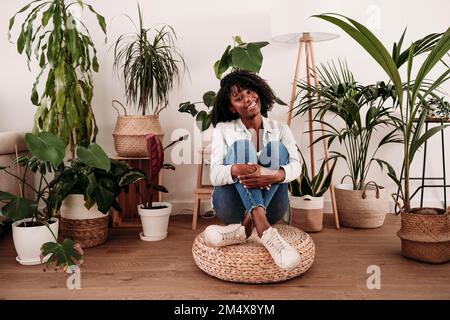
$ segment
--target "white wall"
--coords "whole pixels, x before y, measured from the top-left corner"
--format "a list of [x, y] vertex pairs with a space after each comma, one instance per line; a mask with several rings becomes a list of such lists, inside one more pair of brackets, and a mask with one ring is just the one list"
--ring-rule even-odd
[[[270, 41], [273, 33], [284, 31], [297, 32], [303, 15], [309, 12], [305, 9], [312, 4], [319, 10], [312, 13], [336, 10], [365, 24], [374, 26], [373, 30], [391, 50], [392, 43], [398, 40], [404, 28], [409, 26], [404, 44], [430, 33], [444, 31], [448, 26], [449, 1], [443, 0], [413, 1], [362, 0], [344, 1], [246, 0], [211, 1], [205, 0], [153, 0], [140, 2], [145, 14], [145, 24], [150, 27], [158, 23], [167, 23], [173, 26], [179, 37], [178, 43], [188, 65], [190, 73], [170, 95], [170, 107], [161, 114], [161, 123], [166, 134], [165, 143], [169, 141], [173, 130], [182, 127], [194, 133], [194, 124], [190, 115], [177, 113], [178, 103], [189, 100], [198, 102], [206, 90], [217, 90], [218, 82], [214, 75], [212, 67], [227, 45], [232, 43], [232, 35], [241, 35], [244, 41]], [[89, 2], [106, 18], [108, 26], [108, 42], [105, 46], [103, 36], [90, 12], [85, 12], [82, 17], [89, 28], [98, 49], [100, 72], [93, 77], [95, 82], [94, 109], [100, 130], [98, 141], [110, 154], [114, 154], [112, 134], [117, 116], [110, 105], [112, 99], [123, 100], [123, 88], [112, 72], [113, 55], [110, 47], [120, 34], [134, 30], [122, 13], [137, 19], [137, 10], [135, 1], [99, 0]], [[34, 110], [29, 98], [32, 84], [38, 71], [37, 65], [33, 62], [30, 73], [27, 67], [24, 56], [18, 56], [15, 45], [8, 42], [6, 33], [9, 18], [29, 1], [8, 0], [3, 2], [0, 14], [0, 53], [0, 131], [21, 130], [31, 130]], [[331, 42], [318, 43], [315, 47], [317, 62], [324, 62], [332, 58], [345, 58], [357, 79], [365, 83], [386, 79], [384, 73], [360, 47], [346, 35], [341, 33], [341, 37]], [[287, 101], [290, 96], [297, 46], [275, 43], [263, 48], [264, 62], [260, 75], [267, 79], [279, 97]], [[183, 204], [191, 202], [195, 180], [195, 165], [178, 165], [176, 172], [165, 172], [163, 181], [171, 192], [165, 199]], [[427, 169], [430, 175], [441, 175], [440, 139], [435, 138], [431, 144]], [[379, 156], [393, 163], [396, 168], [400, 168], [402, 153], [399, 146], [389, 146]], [[298, 141], [306, 151], [307, 134], [303, 134], [303, 121], [297, 117], [292, 127]], [[372, 178], [394, 190], [391, 181], [374, 166], [371, 173]], [[437, 190], [426, 191], [426, 199], [429, 204], [441, 205], [435, 201], [443, 200], [442, 192]], [[286, 121], [286, 109], [276, 106], [270, 117]], [[342, 164], [338, 168], [335, 181], [339, 180], [346, 173]], [[420, 160], [414, 167], [414, 174], [420, 174]], [[14, 41], [18, 33], [17, 25], [12, 35]], [[447, 156], [447, 167], [450, 171], [450, 157]], [[447, 151], [450, 146], [447, 141]], [[331, 29], [331, 25], [324, 24]]]

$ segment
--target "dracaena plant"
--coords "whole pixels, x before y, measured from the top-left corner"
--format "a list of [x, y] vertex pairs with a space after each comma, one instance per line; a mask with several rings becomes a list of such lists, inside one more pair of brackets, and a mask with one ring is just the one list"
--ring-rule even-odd
[[[24, 168], [22, 176], [18, 176], [8, 167], [0, 167], [6, 173], [16, 178], [22, 185], [21, 191], [30, 188], [34, 193], [34, 199], [27, 199], [23, 193], [19, 197], [0, 190], [0, 202], [6, 204], [0, 213], [9, 220], [15, 221], [31, 217], [31, 221], [24, 226], [46, 225], [51, 233], [49, 226], [51, 220], [58, 212], [64, 199], [70, 194], [83, 194], [85, 201], [85, 205], [88, 209], [96, 203], [101, 212], [106, 213], [112, 207], [120, 211], [120, 207], [115, 200], [121, 191], [126, 191], [129, 185], [147, 177], [139, 170], [132, 169], [124, 162], [120, 162], [109, 159], [99, 145], [92, 143], [87, 147], [77, 146], [77, 158], [69, 161], [69, 165], [64, 165], [65, 147], [64, 142], [55, 135], [47, 132], [43, 132], [36, 134], [26, 134], [26, 142], [31, 154], [30, 156], [21, 156], [15, 161]], [[66, 239], [61, 243], [57, 243], [57, 235], [53, 234], [55, 243], [45, 243], [42, 248], [43, 256], [51, 254], [47, 264], [56, 263], [57, 267], [78, 264], [82, 258], [82, 254], [71, 239]], [[36, 186], [26, 179], [26, 173], [30, 170], [38, 175], [38, 182]]]
[[[424, 107], [428, 99], [436, 95], [436, 91], [449, 79], [450, 71], [446, 63], [443, 72], [433, 80], [426, 79], [439, 63], [447, 56], [450, 49], [450, 27], [442, 34], [432, 34], [412, 43], [403, 53], [401, 49], [404, 38], [405, 32], [394, 46], [391, 55], [379, 39], [367, 28], [353, 19], [338, 14], [321, 14], [316, 17], [334, 24], [339, 27], [349, 35], [368, 52], [387, 74], [395, 89], [395, 107], [399, 114], [398, 118], [394, 123], [402, 137], [403, 145], [403, 152], [404, 186], [394, 171], [390, 170], [388, 174], [398, 186], [400, 191], [397, 196], [403, 200], [403, 204], [398, 204], [405, 212], [411, 212], [410, 189], [410, 180], [411, 164], [416, 153], [425, 141], [448, 126], [445, 125], [436, 126], [423, 133], [424, 125], [428, 112]], [[400, 67], [406, 63], [406, 77], [402, 78], [400, 74]], [[420, 62], [414, 59], [419, 55], [427, 55]], [[413, 67], [415, 61], [417, 72], [413, 75]]]
[[175, 80], [180, 80], [180, 69], [178, 64], [181, 64], [183, 71], [187, 68], [182, 54], [175, 44], [177, 38], [174, 30], [170, 25], [165, 25], [160, 28], [144, 28], [143, 14], [138, 4], [139, 26], [135, 25], [136, 29], [136, 33], [127, 33], [120, 36], [114, 44], [114, 62], [113, 67], [117, 74], [124, 81], [126, 99], [128, 104], [135, 104], [139, 112], [143, 115], [150, 114], [157, 115], [168, 106], [168, 96], [173, 87]]
[[[9, 39], [16, 19], [20, 15], [25, 15], [17, 41], [17, 49], [20, 54], [25, 54], [29, 67], [32, 60], [36, 61], [40, 70], [31, 91], [31, 101], [37, 108], [35, 114], [33, 132], [47, 131], [55, 134], [61, 138], [65, 145], [69, 145], [73, 156], [76, 144], [86, 146], [95, 139], [98, 130], [92, 108], [93, 87], [92, 72], [98, 72], [99, 66], [95, 47], [87, 27], [71, 12], [71, 7], [79, 5], [82, 9], [87, 8], [96, 16], [101, 30], [106, 34], [106, 25], [104, 17], [97, 13], [93, 7], [80, 0], [71, 2], [63, 0], [46, 1], [42, 0], [35, 0], [30, 2], [16, 13], [9, 21]], [[42, 91], [38, 88], [40, 82], [44, 84]]]
[[336, 162], [336, 158], [333, 162], [331, 167], [325, 175], [325, 167], [327, 160], [323, 161], [319, 170], [315, 176], [311, 177], [310, 178], [304, 157], [301, 155], [303, 160], [302, 169], [300, 176], [295, 180], [291, 181], [288, 186], [290, 192], [293, 196], [300, 197], [307, 195], [314, 197], [322, 197], [329, 188], [331, 184], [332, 180], [332, 176], [335, 168]]
[[[332, 151], [330, 159], [337, 158], [344, 160], [351, 178], [354, 190], [363, 190], [372, 163], [376, 161], [381, 167], [386, 166], [390, 168], [389, 163], [376, 157], [378, 152], [383, 145], [393, 142], [401, 142], [396, 133], [397, 129], [392, 129], [392, 114], [390, 106], [385, 106], [386, 102], [395, 103], [395, 91], [393, 85], [380, 82], [375, 85], [363, 86], [357, 82], [345, 62], [339, 61], [338, 66], [334, 63], [322, 64], [318, 71], [318, 86], [301, 81], [297, 85], [300, 89], [300, 93], [306, 93], [300, 97], [295, 116], [301, 115], [311, 110], [316, 111], [314, 121], [321, 124], [325, 130], [320, 129], [314, 130], [322, 133], [321, 137], [315, 140], [313, 144], [328, 138], [328, 147], [337, 142], [344, 147], [344, 152]], [[370, 148], [373, 143], [373, 136], [374, 132], [381, 129], [389, 129], [390, 133], [380, 141], [373, 152], [369, 152]], [[338, 128], [335, 122], [327, 121], [323, 118], [327, 115], [340, 119], [343, 124], [343, 128]]]
[[[231, 69], [231, 71], [240, 70], [258, 73], [262, 67], [263, 57], [261, 49], [269, 44], [268, 42], [243, 42], [240, 36], [235, 36], [233, 39], [233, 46], [229, 45], [226, 48], [220, 59], [215, 62], [213, 67], [217, 79], [221, 79], [223, 74], [228, 70]], [[211, 122], [211, 108], [214, 104], [216, 93], [215, 91], [207, 91], [203, 96], [202, 102], [193, 102], [189, 101], [180, 103], [178, 112], [187, 113], [193, 116], [199, 129], [203, 131], [207, 130], [210, 126]], [[207, 110], [197, 110], [196, 105], [203, 103], [207, 108]], [[281, 99], [275, 97], [275, 101], [279, 104], [286, 105]]]

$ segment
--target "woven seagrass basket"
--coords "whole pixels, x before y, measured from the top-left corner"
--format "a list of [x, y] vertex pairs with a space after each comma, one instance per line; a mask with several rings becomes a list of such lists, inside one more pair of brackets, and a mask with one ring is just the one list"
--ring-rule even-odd
[[353, 190], [352, 184], [340, 184], [335, 186], [335, 195], [340, 225], [356, 228], [377, 228], [382, 226], [384, 222], [386, 214], [389, 212], [389, 202], [385, 189], [373, 182], [369, 182], [365, 186], [364, 190]]
[[[164, 134], [162, 131], [158, 116], [149, 115], [145, 116], [136, 116], [128, 115], [124, 106], [118, 100], [113, 100], [112, 105], [113, 107], [118, 113], [117, 121], [113, 135], [115, 148], [118, 155], [122, 157], [147, 157], [147, 147], [145, 138], [148, 133], [152, 133], [158, 136], [162, 141]], [[121, 115], [118, 108], [113, 104], [119, 104], [124, 111], [124, 115]]]
[[[402, 255], [408, 258], [424, 262], [433, 263], [442, 263], [450, 261], [450, 213], [448, 209], [444, 214], [444, 209], [422, 208], [411, 209], [410, 213], [403, 211], [401, 213], [401, 228], [397, 234], [401, 238], [402, 246]], [[436, 215], [436, 211], [440, 213]]]
[[275, 225], [280, 234], [285, 240], [299, 251], [302, 261], [297, 267], [290, 271], [283, 270], [277, 266], [266, 249], [259, 241], [259, 239], [255, 232], [252, 235], [245, 243], [219, 248], [213, 248], [206, 246], [204, 241], [203, 232], [198, 235], [193, 244], [192, 250], [194, 261], [201, 270], [210, 275], [226, 281], [248, 283], [271, 283], [283, 281], [296, 277], [306, 272], [313, 265], [315, 254], [315, 246], [311, 237], [305, 232], [296, 228], [286, 225]]
[[107, 240], [108, 234], [108, 215], [103, 216], [105, 217], [101, 217], [90, 219], [67, 219], [61, 216], [60, 219], [60, 224], [61, 236], [65, 238], [71, 238], [74, 242], [79, 242], [82, 248], [88, 248], [96, 246], [102, 244]]

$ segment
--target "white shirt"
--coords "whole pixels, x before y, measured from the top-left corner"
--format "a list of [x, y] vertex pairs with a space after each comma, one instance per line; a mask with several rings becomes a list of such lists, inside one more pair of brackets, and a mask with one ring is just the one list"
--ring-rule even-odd
[[[251, 134], [245, 126], [240, 118], [239, 119], [226, 122], [222, 122], [218, 123], [213, 132], [211, 150], [211, 158], [210, 179], [213, 186], [220, 186], [234, 183], [231, 173], [231, 169], [232, 165], [224, 165], [223, 162], [228, 150], [235, 141], [243, 139], [247, 139], [251, 141]], [[285, 146], [289, 154], [288, 164], [280, 166], [285, 170], [285, 179], [280, 183], [287, 183], [296, 179], [301, 173], [301, 167], [299, 155], [297, 149], [296, 143], [291, 130], [286, 124], [278, 121], [262, 117], [263, 127], [263, 146], [265, 147], [269, 141], [279, 141]], [[257, 153], [260, 155], [261, 150]]]

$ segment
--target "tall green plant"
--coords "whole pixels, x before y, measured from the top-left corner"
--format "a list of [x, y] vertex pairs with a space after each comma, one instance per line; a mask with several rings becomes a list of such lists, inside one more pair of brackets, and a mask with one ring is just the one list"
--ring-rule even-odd
[[[136, 29], [136, 33], [127, 33], [120, 36], [115, 43], [114, 48], [114, 68], [119, 77], [123, 79], [125, 87], [125, 93], [128, 104], [135, 104], [138, 111], [145, 115], [151, 111], [157, 115], [168, 106], [168, 95], [173, 86], [175, 79], [180, 80], [180, 71], [178, 64], [180, 62], [184, 70], [186, 67], [184, 59], [181, 53], [175, 45], [176, 35], [174, 30], [171, 26], [166, 25], [159, 29], [153, 28], [144, 28], [143, 14], [138, 3], [139, 27], [135, 25]], [[128, 17], [133, 23], [132, 19]]]
[[[328, 21], [339, 27], [348, 34], [368, 52], [385, 71], [395, 86], [396, 100], [396, 106], [400, 114], [399, 119], [394, 123], [403, 136], [403, 142], [404, 160], [403, 164], [405, 181], [403, 186], [393, 170], [389, 172], [389, 176], [393, 179], [400, 189], [400, 197], [403, 201], [403, 209], [407, 212], [411, 212], [410, 191], [410, 166], [419, 147], [432, 136], [447, 127], [443, 125], [435, 127], [425, 132], [421, 132], [427, 115], [427, 110], [423, 107], [429, 97], [444, 83], [450, 78], [450, 69], [448, 68], [434, 80], [426, 80], [426, 78], [438, 63], [450, 51], [450, 28], [436, 38], [430, 46], [427, 41], [413, 42], [407, 50], [409, 57], [405, 60], [407, 64], [406, 81], [402, 81], [399, 69], [402, 64], [398, 60], [395, 52], [400, 52], [404, 33], [393, 51], [395, 57], [391, 56], [378, 38], [364, 26], [356, 21], [347, 17], [335, 14], [322, 14], [315, 17]], [[412, 72], [415, 55], [427, 53], [427, 57], [419, 67], [415, 77]]]
[[[95, 139], [98, 130], [91, 104], [93, 95], [93, 88], [92, 71], [98, 72], [99, 66], [95, 47], [88, 30], [83, 22], [77, 19], [70, 11], [71, 6], [78, 5], [82, 8], [86, 7], [96, 15], [100, 27], [106, 36], [106, 25], [104, 17], [97, 13], [92, 6], [79, 0], [65, 4], [69, 1], [59, 0], [46, 1], [40, 0], [34, 0], [17, 12], [9, 21], [9, 38], [17, 16], [22, 13], [27, 15], [21, 26], [21, 30], [17, 40], [17, 49], [20, 54], [26, 54], [29, 68], [31, 60], [35, 58], [38, 63], [40, 71], [32, 88], [31, 101], [37, 108], [34, 121], [34, 132], [46, 131], [54, 133], [60, 137], [66, 145], [70, 145], [73, 154], [76, 145], [86, 146]], [[38, 86], [43, 74], [46, 74], [44, 90], [39, 94]]]
[[[300, 99], [295, 116], [303, 114], [311, 109], [317, 111], [313, 120], [324, 126], [324, 130], [314, 130], [323, 134], [313, 144], [328, 138], [328, 147], [337, 141], [344, 146], [344, 152], [330, 151], [331, 158], [340, 158], [345, 161], [351, 178], [354, 190], [363, 190], [372, 162], [376, 161], [382, 168], [385, 164], [389, 169], [390, 165], [386, 161], [376, 158], [377, 153], [382, 146], [391, 142], [401, 142], [396, 136], [396, 130], [392, 130], [389, 135], [382, 139], [373, 152], [369, 152], [374, 132], [382, 127], [386, 128], [392, 124], [391, 117], [391, 108], [383, 106], [390, 97], [395, 103], [395, 92], [392, 85], [381, 82], [375, 85], [363, 86], [357, 82], [345, 62], [339, 61], [338, 66], [334, 63], [322, 64], [318, 71], [318, 86], [312, 85], [302, 81], [296, 85], [301, 89], [300, 93], [307, 92]], [[335, 123], [324, 120], [325, 115], [332, 115], [342, 120], [344, 124], [343, 128], [338, 129]]]

